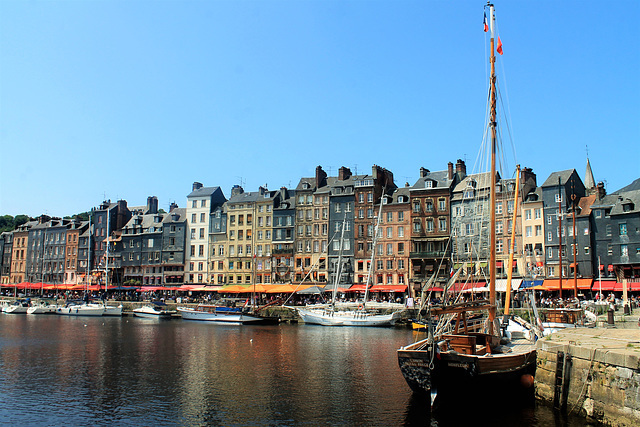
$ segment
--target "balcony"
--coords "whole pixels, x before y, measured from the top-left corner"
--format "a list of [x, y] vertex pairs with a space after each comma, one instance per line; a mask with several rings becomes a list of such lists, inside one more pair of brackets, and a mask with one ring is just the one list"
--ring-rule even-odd
[[283, 249], [273, 249], [272, 251], [274, 255], [291, 254], [293, 254], [293, 248], [285, 248]]
[[410, 258], [442, 258], [446, 256], [448, 252], [444, 251], [423, 251], [419, 252], [410, 252], [409, 255]]

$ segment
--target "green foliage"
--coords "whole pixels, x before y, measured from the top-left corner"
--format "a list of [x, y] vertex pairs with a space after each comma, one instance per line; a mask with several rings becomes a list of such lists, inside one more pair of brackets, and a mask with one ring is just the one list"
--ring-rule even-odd
[[30, 218], [26, 215], [18, 215], [14, 217], [10, 215], [0, 216], [0, 233], [2, 232], [15, 230], [19, 226], [29, 221]]
[[141, 286], [141, 282], [138, 280], [133, 279], [129, 279], [124, 282], [124, 286]]
[[82, 213], [81, 213], [63, 217], [66, 219], [75, 219], [84, 221], [88, 221], [89, 219], [89, 212], [84, 212]]

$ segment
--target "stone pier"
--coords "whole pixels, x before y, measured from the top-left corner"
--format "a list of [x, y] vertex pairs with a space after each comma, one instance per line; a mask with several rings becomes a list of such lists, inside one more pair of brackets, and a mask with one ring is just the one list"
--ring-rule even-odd
[[633, 329], [599, 328], [574, 328], [564, 330], [538, 340], [537, 349], [536, 394], [538, 398], [553, 404], [558, 409], [587, 417], [609, 425], [618, 426], [640, 426], [640, 330], [637, 326]]

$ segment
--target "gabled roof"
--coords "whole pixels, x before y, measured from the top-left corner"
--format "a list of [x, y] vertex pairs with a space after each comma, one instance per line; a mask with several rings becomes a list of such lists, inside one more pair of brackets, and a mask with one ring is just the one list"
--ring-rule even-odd
[[218, 186], [214, 186], [216, 187], [202, 187], [193, 191], [187, 196], [188, 198], [195, 197], [205, 197], [213, 195], [220, 187]]
[[[316, 181], [314, 177], [308, 178], [310, 177], [304, 177], [302, 178], [301, 178], [296, 188], [296, 190], [314, 190], [316, 185], [315, 181]], [[303, 184], [308, 184], [309, 188], [305, 189], [304, 187], [305, 185]]]
[[392, 197], [392, 204], [396, 204], [400, 203], [399, 200], [398, 202], [399, 197], [403, 196], [405, 201], [401, 202], [401, 203], [409, 203], [410, 199], [410, 187], [403, 187], [401, 188], [397, 188], [393, 193], [391, 197]]
[[[485, 189], [489, 187], [491, 183], [491, 172], [483, 172], [483, 173], [467, 175], [464, 179], [455, 186], [453, 192], [463, 192], [469, 185], [472, 180], [475, 181], [475, 190]], [[498, 176], [498, 182], [499, 180], [499, 174], [496, 172]]]
[[454, 180], [448, 179], [448, 170], [443, 170], [445, 171], [426, 172], [426, 176], [422, 177], [419, 177], [415, 183], [410, 189], [415, 190], [423, 189], [427, 188], [425, 184], [427, 180], [428, 181], [432, 181], [436, 183], [432, 188], [449, 188]]
[[610, 215], [618, 215], [625, 214], [636, 213], [640, 212], [640, 190], [636, 190], [632, 191], [627, 191], [616, 195], [617, 198], [616, 203], [611, 210]]
[[[162, 220], [163, 224], [165, 222], [170, 223], [168, 222], [185, 221], [186, 219], [186, 213], [187, 209], [185, 208], [176, 208], [171, 211], [171, 212], [160, 215], [164, 215], [163, 222]], [[178, 219], [174, 220], [173, 217], [178, 214]]]
[[252, 203], [265, 198], [260, 192], [244, 192], [239, 194], [233, 195], [227, 202], [231, 204], [240, 203]]
[[579, 208], [577, 212], [578, 216], [589, 216], [591, 213], [591, 208], [598, 197], [594, 194], [586, 197], [581, 197], [578, 202], [578, 208]]
[[639, 178], [635, 180], [630, 184], [610, 194], [617, 194], [630, 191], [640, 190], [640, 178]]
[[552, 172], [544, 183], [543, 183], [541, 187], [551, 187], [558, 186], [558, 178], [560, 178], [560, 185], [565, 185], [573, 173], [575, 173], [575, 169], [570, 169], [556, 172]]

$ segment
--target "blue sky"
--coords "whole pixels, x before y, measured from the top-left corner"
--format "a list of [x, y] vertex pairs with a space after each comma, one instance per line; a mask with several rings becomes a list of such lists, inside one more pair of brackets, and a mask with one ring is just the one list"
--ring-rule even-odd
[[[261, 185], [295, 187], [301, 176], [313, 176], [317, 164], [334, 176], [341, 165], [366, 174], [374, 163], [392, 171], [399, 186], [416, 181], [420, 167], [440, 171], [460, 157], [472, 172], [483, 137], [487, 82], [487, 35], [482, 31], [483, 1], [340, 0], [292, 1], [1, 1], [0, 11], [0, 214], [65, 215], [86, 211], [105, 199], [126, 199], [130, 206], [145, 205], [147, 196], [156, 195], [165, 211], [171, 201], [184, 208], [193, 181], [222, 188], [227, 197], [233, 185], [242, 183], [246, 191], [254, 191]], [[496, 3], [497, 25], [505, 52], [497, 61], [502, 98], [507, 100], [512, 139], [503, 176], [512, 176], [515, 162], [533, 169], [541, 185], [551, 172], [575, 168], [583, 179], [588, 151], [596, 181], [605, 181], [610, 193], [640, 178], [640, 2], [636, 0], [584, 1], [504, 1]]]

